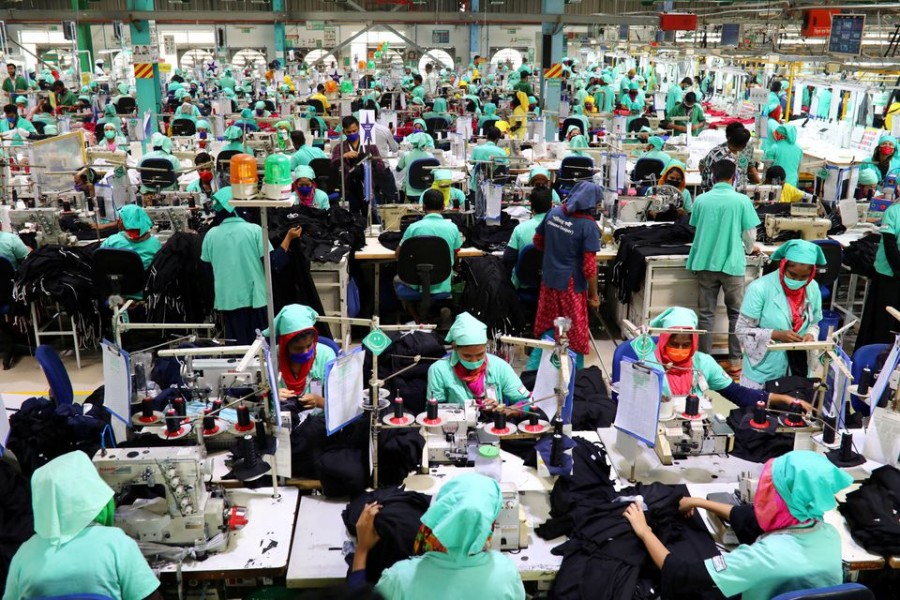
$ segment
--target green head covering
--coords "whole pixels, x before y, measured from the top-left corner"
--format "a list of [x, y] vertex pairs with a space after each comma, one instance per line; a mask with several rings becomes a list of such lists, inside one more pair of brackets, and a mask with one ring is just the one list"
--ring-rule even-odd
[[[299, 304], [290, 304], [283, 307], [275, 317], [274, 322], [275, 332], [278, 337], [314, 328], [319, 315], [315, 310], [308, 306]], [[269, 328], [262, 332], [265, 337], [269, 335]]]
[[260, 100], [255, 103], [254, 108], [257, 110], [264, 110], [266, 109], [266, 105], [264, 101]]
[[853, 479], [850, 475], [836, 467], [822, 454], [811, 451], [793, 451], [773, 460], [771, 470], [772, 481], [778, 493], [784, 501], [790, 513], [801, 522], [813, 519], [822, 520], [824, 513], [836, 507], [835, 494], [852, 483]]
[[444, 169], [437, 169], [432, 171], [434, 180], [435, 183], [440, 182], [448, 182], [452, 181], [452, 174], [450, 170]]
[[628, 89], [629, 91], [636, 90], [640, 90], [638, 82], [634, 81], [633, 81], [629, 84]]
[[412, 91], [413, 98], [418, 98], [423, 99], [424, 97], [425, 91], [424, 93], [424, 88], [420, 86], [418, 86]]
[[208, 131], [210, 129], [210, 125], [208, 121], [206, 120], [202, 120], [202, 119], [197, 121], [195, 126], [197, 130], [202, 129], [204, 129]]
[[170, 92], [176, 93], [183, 90], [184, 86], [179, 82], [170, 82], [167, 87]]
[[568, 138], [569, 135], [574, 131], [578, 131], [580, 136], [581, 129], [579, 126], [575, 125], [569, 125], [569, 126], [566, 131], [566, 137]]
[[895, 154], [898, 146], [897, 140], [894, 136], [888, 135], [884, 135], [879, 139], [878, 144], [879, 146], [883, 144], [888, 143], [892, 145], [895, 149]]
[[542, 176], [546, 177], [549, 181], [551, 179], [549, 170], [543, 167], [535, 166], [530, 169], [529, 175], [529, 182], [532, 182], [536, 176]]
[[655, 149], [655, 150], [659, 151], [663, 148], [664, 142], [660, 137], [656, 136], [652, 136], [648, 138], [648, 144], [652, 145]]
[[231, 204], [231, 200], [233, 196], [232, 189], [229, 185], [220, 189], [212, 195], [212, 206], [215, 211], [224, 211], [230, 214], [235, 213], [235, 208]]
[[248, 108], [243, 108], [240, 114], [242, 119], [252, 119], [253, 117], [253, 112], [252, 110]]
[[787, 242], [778, 247], [771, 257], [772, 261], [779, 261], [785, 259], [797, 263], [822, 266], [826, 264], [826, 260], [822, 249], [817, 245], [809, 241], [794, 239]]
[[116, 109], [114, 105], [110, 103], [104, 107], [104, 116], [109, 117], [115, 118], [117, 116]]
[[243, 135], [243, 131], [238, 127], [233, 125], [228, 127], [224, 133], [224, 138], [229, 141], [233, 141], [237, 140], [242, 139]]
[[484, 103], [483, 110], [484, 116], [495, 116], [497, 108], [495, 104], [491, 102]]
[[588, 148], [589, 144], [586, 137], [583, 135], [576, 135], [571, 139], [569, 143], [571, 148], [575, 149], [584, 148]]
[[288, 120], [282, 120], [275, 123], [275, 129], [279, 129], [281, 128], [285, 129], [289, 131], [292, 129], [291, 124]]
[[457, 316], [453, 324], [444, 339], [448, 343], [454, 343], [458, 346], [482, 345], [487, 343], [487, 326], [466, 311]]
[[417, 124], [422, 126], [423, 130], [427, 131], [427, 124], [425, 120], [420, 118], [413, 120], [413, 125]]
[[864, 169], [859, 172], [858, 185], [876, 185], [879, 183], [879, 179], [878, 175], [874, 169]]
[[163, 152], [167, 154], [172, 154], [173, 145], [172, 140], [166, 136], [161, 133], [158, 138], [155, 139], [155, 143], [151, 140], [152, 147], [157, 147]]
[[174, 94], [175, 99], [179, 101], [181, 101], [185, 95], [189, 95], [189, 94], [186, 90], [182, 89], [178, 89]]
[[672, 328], [683, 328], [696, 329], [698, 325], [698, 319], [697, 315], [693, 310], [682, 307], [670, 307], [649, 322], [649, 326], [655, 328], [671, 329]]
[[98, 517], [113, 497], [113, 490], [102, 480], [93, 464], [86, 454], [80, 451], [74, 451], [58, 457], [36, 470], [31, 478], [32, 504], [34, 516], [34, 526], [36, 534], [57, 548], [75, 537]]
[[583, 105], [579, 104], [574, 104], [573, 106], [572, 104], [570, 111], [572, 115], [577, 116], [583, 116], [584, 112], [584, 108]]
[[424, 106], [424, 100], [422, 97], [418, 96], [413, 96], [410, 101], [410, 105], [423, 106]]
[[223, 95], [227, 98], [229, 99], [233, 99], [235, 97], [235, 93], [233, 89], [229, 87], [225, 87], [223, 91]]
[[533, 96], [529, 96], [528, 99], [529, 104], [537, 104], [537, 99]]
[[429, 528], [437, 539], [447, 550], [448, 555], [457, 560], [480, 553], [492, 532], [493, 524], [499, 514], [501, 507], [501, 494], [499, 484], [494, 480], [478, 473], [465, 473], [452, 479], [442, 486], [433, 503], [422, 517], [421, 522]]
[[789, 144], [795, 144], [797, 139], [797, 131], [795, 126], [790, 124], [781, 124], [776, 128], [776, 132], [783, 136]]
[[183, 75], [182, 70], [183, 69], [177, 68], [176, 68], [174, 72], [174, 75], [178, 76], [182, 76]]
[[418, 133], [413, 133], [406, 137], [406, 141], [415, 149], [422, 149], [427, 148], [430, 144], [430, 138], [427, 133], [420, 132]]
[[16, 97], [16, 99], [15, 103], [18, 105], [25, 105], [27, 104], [27, 100], [26, 96], [22, 95], [20, 95]]
[[86, 103], [90, 103], [91, 101], [90, 97], [87, 95], [79, 95], [78, 98], [79, 101], [82, 101]]
[[90, 89], [89, 86], [85, 86], [87, 85], [83, 86], [82, 86], [79, 91], [80, 94], [88, 94], [90, 93]]
[[124, 229], [129, 230], [138, 230], [140, 235], [144, 235], [152, 228], [153, 222], [144, 209], [139, 206], [133, 204], [129, 204], [119, 209], [118, 213], [123, 225]]
[[315, 181], [316, 177], [314, 171], [311, 167], [304, 165], [299, 165], [294, 169], [293, 174], [293, 179], [296, 180], [303, 178], [306, 178]]
[[433, 106], [433, 112], [438, 113], [447, 113], [447, 101], [442, 98], [435, 98]]

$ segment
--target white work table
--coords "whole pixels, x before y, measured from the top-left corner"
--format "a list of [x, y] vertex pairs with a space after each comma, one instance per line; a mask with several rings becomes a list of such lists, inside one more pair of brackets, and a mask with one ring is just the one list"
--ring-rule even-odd
[[[236, 504], [247, 509], [248, 523], [241, 529], [230, 533], [226, 551], [209, 555], [204, 561], [188, 560], [181, 565], [181, 572], [186, 579], [217, 579], [251, 577], [277, 577], [283, 575], [287, 569], [293, 528], [289, 525], [294, 524], [299, 491], [289, 487], [278, 487], [280, 498], [272, 498], [272, 487], [253, 490], [242, 488], [227, 491], [227, 497]], [[175, 579], [178, 567], [172, 562], [160, 568], [160, 579]]]

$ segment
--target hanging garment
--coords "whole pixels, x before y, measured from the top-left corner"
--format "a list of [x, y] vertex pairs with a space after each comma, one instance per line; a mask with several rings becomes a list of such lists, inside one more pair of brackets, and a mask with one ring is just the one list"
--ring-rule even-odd
[[489, 338], [504, 334], [517, 335], [525, 332], [526, 319], [522, 310], [522, 304], [513, 287], [501, 258], [491, 255], [462, 259], [461, 275], [466, 287], [460, 302], [460, 311], [467, 311], [487, 325]]
[[612, 270], [612, 282], [617, 287], [619, 301], [626, 304], [630, 303], [632, 294], [639, 291], [643, 286], [646, 269], [646, 257], [658, 255], [686, 255], [691, 251], [688, 245], [694, 240], [694, 228], [680, 222], [672, 225], [640, 226], [621, 229], [615, 232], [614, 236], [618, 244], [618, 249]]
[[156, 255], [148, 270], [148, 278], [144, 290], [144, 296], [147, 307], [147, 321], [163, 323], [198, 323], [206, 321], [212, 314], [213, 300], [213, 281], [210, 270], [204, 267], [200, 260], [202, 239], [198, 234], [178, 232], [173, 235]]

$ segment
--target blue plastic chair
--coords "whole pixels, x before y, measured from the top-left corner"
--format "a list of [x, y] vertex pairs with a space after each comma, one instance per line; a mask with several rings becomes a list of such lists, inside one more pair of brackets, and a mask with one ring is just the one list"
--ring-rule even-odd
[[871, 591], [863, 585], [858, 583], [845, 583], [839, 585], [821, 588], [794, 591], [781, 594], [773, 598], [773, 600], [874, 600], [875, 596]]
[[72, 404], [74, 400], [74, 394], [72, 385], [66, 369], [55, 349], [47, 345], [40, 345], [35, 352], [35, 356], [49, 384], [51, 395], [59, 405]]
[[318, 338], [318, 342], [332, 349], [335, 353], [335, 355], [341, 355], [341, 350], [338, 344], [334, 340], [325, 337], [319, 336]]
[[[869, 368], [873, 370], [873, 375], [876, 361], [878, 356], [890, 346], [889, 344], [879, 343], [881, 344], [869, 344], [856, 349], [851, 357], [852, 365], [851, 373], [853, 377], [854, 381], [858, 381], [862, 374], [864, 368]], [[851, 395], [851, 402], [853, 409], [861, 414], [869, 416], [869, 406], [864, 400], [855, 395]], [[874, 381], [869, 383], [874, 384]]]
[[819, 285], [823, 304], [832, 297], [833, 288], [842, 268], [842, 247], [839, 242], [831, 239], [825, 239], [823, 240], [814, 240], [813, 243], [821, 247], [826, 259], [826, 266], [817, 268], [816, 278]]
[[[614, 352], [612, 362], [612, 371], [611, 376], [613, 385], [616, 385], [619, 381], [621, 369], [620, 365], [623, 360], [627, 358], [638, 361], [638, 357], [629, 340], [621, 343], [617, 346]], [[612, 392], [611, 397], [615, 403], [619, 399], [617, 393]], [[651, 338], [656, 344], [658, 341], [658, 336], [652, 336]]]

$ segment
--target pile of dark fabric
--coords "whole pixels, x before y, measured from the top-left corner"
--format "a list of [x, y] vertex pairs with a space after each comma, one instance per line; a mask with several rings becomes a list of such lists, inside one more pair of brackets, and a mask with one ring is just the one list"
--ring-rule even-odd
[[501, 251], [505, 248], [509, 241], [515, 228], [520, 222], [516, 219], [511, 218], [509, 214], [502, 212], [499, 224], [489, 224], [484, 220], [478, 220], [476, 224], [468, 230], [466, 237], [467, 245], [477, 248], [485, 252]]
[[[380, 355], [378, 361], [378, 378], [383, 379], [390, 377], [385, 386], [391, 393], [391, 398], [401, 397], [408, 412], [416, 415], [426, 411], [427, 372], [432, 365], [447, 354], [442, 337], [435, 333], [427, 331], [413, 331], [409, 332], [389, 332], [385, 334], [393, 341], [386, 351]], [[367, 350], [364, 366], [364, 375], [366, 382], [370, 377], [372, 366], [372, 355]], [[422, 358], [416, 365], [393, 377], [395, 373], [413, 365], [416, 355]]]
[[465, 258], [461, 263], [461, 276], [466, 286], [460, 302], [460, 311], [467, 311], [487, 325], [489, 338], [504, 334], [517, 335], [524, 333], [527, 321], [522, 305], [510, 280], [507, 269], [500, 258], [492, 255], [486, 255], [481, 257]]
[[398, 231], [383, 231], [378, 238], [379, 243], [387, 249], [396, 251], [399, 247], [403, 234]]
[[[380, 538], [370, 553], [366, 566], [366, 580], [375, 584], [379, 579], [383, 571], [400, 561], [410, 558], [413, 554], [414, 542], [420, 526], [420, 521], [430, 504], [431, 496], [419, 493], [406, 491], [398, 487], [380, 489], [362, 494], [349, 503], [342, 514], [344, 524], [351, 535], [356, 536], [356, 524], [367, 503], [376, 502], [382, 506], [374, 521], [374, 527]], [[352, 564], [353, 554], [349, 554], [346, 558], [348, 565]]]
[[[603, 427], [610, 427], [615, 418], [616, 405], [611, 399], [602, 376], [601, 370], [595, 366], [576, 370], [573, 396], [572, 427], [574, 431], [590, 431]], [[527, 371], [522, 373], [521, 378], [523, 385], [532, 392], [537, 371]]]
[[[305, 230], [304, 235], [291, 243], [290, 250], [286, 255], [286, 265], [272, 275], [273, 302], [275, 315], [287, 304], [301, 304], [311, 307], [320, 315], [326, 314], [323, 304], [319, 295], [317, 286], [312, 276], [310, 260], [301, 248], [304, 244]], [[328, 324], [323, 322], [317, 322], [315, 326], [320, 335], [334, 339]], [[280, 245], [280, 240], [276, 243]]]
[[845, 501], [839, 505], [839, 511], [846, 518], [848, 526], [855, 540], [869, 552], [886, 556], [900, 554], [900, 488], [900, 470], [890, 465], [885, 465], [873, 471], [870, 477], [856, 490], [848, 494]]
[[[657, 483], [646, 485], [642, 484], [616, 492], [609, 476], [610, 468], [602, 447], [577, 437], [573, 453], [574, 465], [572, 474], [558, 478], [551, 493], [551, 518], [535, 532], [545, 540], [565, 535], [570, 538], [551, 552], [564, 557], [551, 597], [560, 600], [627, 600], [657, 598], [660, 590], [660, 571], [653, 565], [645, 548], [623, 515], [633, 496], [641, 495], [646, 506], [645, 515], [653, 530], [670, 551], [681, 558], [700, 561], [717, 555], [718, 551], [699, 515], [685, 520], [678, 511], [679, 500], [687, 494], [686, 486], [670, 486]], [[685, 589], [686, 597], [702, 597]]]
[[854, 274], [870, 277], [875, 275], [874, 265], [877, 252], [881, 237], [880, 234], [871, 234], [863, 237], [850, 243], [849, 246], [843, 249], [842, 261], [850, 270]]
[[20, 545], [29, 539], [34, 532], [33, 525], [33, 518], [29, 480], [25, 477], [8, 460], [0, 460], [0, 589], [4, 588], [11, 561]]
[[172, 236], [155, 256], [148, 270], [148, 277], [144, 293], [147, 309], [147, 321], [162, 323], [198, 323], [206, 321], [213, 311], [214, 286], [210, 270], [200, 261], [202, 241], [198, 234], [178, 232]]
[[333, 207], [327, 211], [305, 206], [295, 206], [287, 208], [270, 210], [269, 215], [273, 244], [282, 239], [289, 229], [299, 225], [303, 227], [303, 234], [299, 241], [299, 249], [308, 260], [322, 262], [340, 262], [344, 255], [363, 248], [365, 244], [366, 219], [363, 215], [355, 214], [339, 207]]
[[694, 228], [684, 223], [678, 223], [670, 225], [639, 226], [620, 229], [613, 234], [619, 246], [612, 270], [612, 283], [618, 288], [618, 300], [625, 304], [631, 303], [631, 296], [642, 288], [646, 271], [646, 259], [651, 256], [668, 255], [687, 255], [691, 249], [688, 245], [694, 240]]
[[14, 290], [14, 295], [17, 302], [24, 304], [41, 301], [58, 302], [74, 320], [79, 339], [83, 347], [93, 346], [97, 340], [99, 325], [98, 318], [100, 303], [95, 294], [92, 256], [94, 247], [66, 247], [50, 245], [38, 249], [30, 253], [20, 266]]
[[110, 420], [109, 413], [103, 408], [102, 403], [71, 404], [59, 405], [49, 399], [33, 397], [26, 400], [19, 411], [13, 414], [10, 419], [10, 428], [7, 446], [17, 457], [23, 473], [29, 479], [34, 471], [54, 458], [75, 450], [81, 450], [91, 457], [100, 447], [101, 433]]

